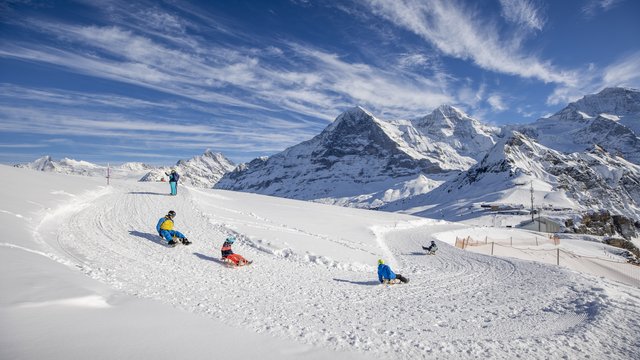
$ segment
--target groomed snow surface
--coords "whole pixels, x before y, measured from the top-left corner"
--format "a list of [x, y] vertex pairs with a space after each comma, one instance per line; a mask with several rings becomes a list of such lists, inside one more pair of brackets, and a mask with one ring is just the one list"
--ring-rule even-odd
[[[487, 358], [510, 359], [631, 359], [640, 357], [640, 289], [636, 286], [544, 263], [482, 254], [452, 247], [455, 237], [479, 231], [466, 225], [390, 213], [351, 209], [244, 193], [179, 187], [178, 196], [168, 196], [168, 184], [114, 181], [107, 187], [103, 179], [46, 173], [0, 166], [1, 187], [0, 220], [5, 237], [0, 242], [0, 359], [140, 359], [144, 358], [173, 359], [253, 358], [258, 359], [466, 359]], [[177, 211], [176, 228], [185, 233], [194, 244], [168, 248], [155, 232], [155, 222], [169, 210]], [[219, 261], [219, 247], [229, 233], [238, 237], [234, 250], [255, 262], [249, 266], [231, 269]], [[377, 283], [376, 259], [383, 258], [397, 272], [411, 279], [408, 284], [388, 286]], [[440, 249], [436, 256], [427, 256], [420, 248], [436, 238]], [[531, 233], [511, 230], [512, 237], [531, 238]], [[572, 242], [573, 250], [580, 249], [578, 240]]]

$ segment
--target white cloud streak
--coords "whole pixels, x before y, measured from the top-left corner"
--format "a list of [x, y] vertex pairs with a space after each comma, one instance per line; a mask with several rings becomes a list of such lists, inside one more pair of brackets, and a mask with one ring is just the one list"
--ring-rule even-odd
[[[200, 44], [193, 38], [188, 38], [187, 47], [167, 47], [166, 43], [154, 41], [152, 34], [143, 35], [117, 26], [81, 26], [32, 20], [27, 22], [32, 28], [54, 36], [67, 44], [65, 48], [30, 44], [9, 44], [0, 51], [0, 56], [53, 64], [78, 73], [124, 82], [199, 101], [217, 103], [222, 105], [267, 110], [281, 109], [330, 121], [337, 115], [337, 110], [358, 104], [393, 115], [425, 112], [452, 99], [442, 93], [442, 85], [407, 71], [398, 73], [369, 65], [345, 62], [335, 55], [297, 43], [283, 43], [284, 50], [270, 45], [262, 49], [248, 49], [222, 45]], [[283, 50], [292, 53], [298, 62], [287, 68], [274, 67], [271, 57], [283, 57]], [[424, 63], [424, 58], [414, 57], [409, 60], [414, 64]]]
[[499, 0], [502, 7], [502, 14], [505, 19], [510, 22], [523, 26], [527, 29], [536, 30], [540, 30], [544, 27], [545, 21], [541, 15], [540, 8], [533, 0]]
[[592, 64], [586, 69], [582, 70], [582, 82], [576, 86], [558, 86], [547, 99], [547, 104], [553, 105], [564, 104], [577, 100], [587, 94], [596, 93], [607, 87], [614, 87], [618, 86], [629, 87], [640, 89], [640, 51], [635, 52], [620, 58], [611, 64], [601, 69]]
[[493, 110], [497, 112], [501, 112], [507, 110], [508, 108], [505, 104], [503, 99], [500, 95], [494, 94], [487, 98], [487, 101], [490, 105]]
[[624, 86], [640, 88], [640, 51], [638, 51], [621, 59], [618, 61], [608, 66], [604, 69], [603, 82], [604, 86]]
[[624, 0], [588, 0], [587, 2], [581, 9], [582, 12], [587, 19], [593, 18], [596, 15], [601, 11], [604, 12], [609, 11]]
[[396, 1], [374, 0], [368, 0], [372, 12], [416, 34], [431, 44], [445, 55], [464, 60], [471, 60], [481, 68], [501, 73], [519, 76], [525, 78], [535, 78], [546, 82], [566, 84], [575, 84], [577, 80], [577, 73], [570, 71], [557, 70], [550, 62], [541, 60], [535, 56], [522, 51], [519, 38], [503, 39], [495, 27], [480, 20], [481, 17], [464, 8], [456, 1], [433, 0], [428, 2], [415, 0]]

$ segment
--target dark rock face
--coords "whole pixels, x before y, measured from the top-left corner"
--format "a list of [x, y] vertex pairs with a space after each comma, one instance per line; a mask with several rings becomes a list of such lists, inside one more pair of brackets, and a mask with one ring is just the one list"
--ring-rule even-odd
[[571, 220], [565, 223], [566, 227], [571, 231], [575, 233], [588, 234], [602, 236], [611, 236], [618, 235], [628, 240], [637, 236], [640, 230], [639, 224], [633, 220], [621, 215], [611, 215], [609, 211], [604, 210], [583, 214], [581, 222], [577, 227]]

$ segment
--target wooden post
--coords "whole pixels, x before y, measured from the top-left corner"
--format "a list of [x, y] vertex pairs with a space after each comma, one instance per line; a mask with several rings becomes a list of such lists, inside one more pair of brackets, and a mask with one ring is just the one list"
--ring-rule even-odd
[[486, 235], [485, 237], [485, 244], [489, 243], [488, 242], [488, 239]]
[[492, 240], [491, 255], [495, 254], [494, 253], [494, 243]]
[[559, 267], [559, 260], [560, 250], [558, 246], [557, 251], [557, 264]]
[[538, 240], [536, 235], [535, 239], [536, 243], [536, 246], [538, 246]]

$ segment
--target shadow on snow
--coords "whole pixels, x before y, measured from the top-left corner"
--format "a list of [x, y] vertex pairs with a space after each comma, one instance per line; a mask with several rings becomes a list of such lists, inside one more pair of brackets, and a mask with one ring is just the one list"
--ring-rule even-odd
[[203, 260], [215, 262], [222, 265], [226, 265], [228, 264], [218, 258], [216, 258], [196, 252], [197, 253], [192, 253], [195, 255], [199, 258]]
[[166, 193], [151, 192], [139, 191], [131, 191], [133, 192], [129, 192], [129, 194], [136, 195], [160, 195], [171, 196], [170, 194]]
[[165, 240], [161, 238], [160, 238], [158, 234], [145, 233], [138, 231], [132, 230], [134, 231], [129, 231], [130, 235], [146, 239], [159, 245], [166, 247], [168, 246]]
[[333, 278], [333, 280], [339, 282], [344, 282], [359, 285], [371, 286], [380, 284], [380, 282], [376, 280], [364, 281], [354, 281], [342, 279]]

